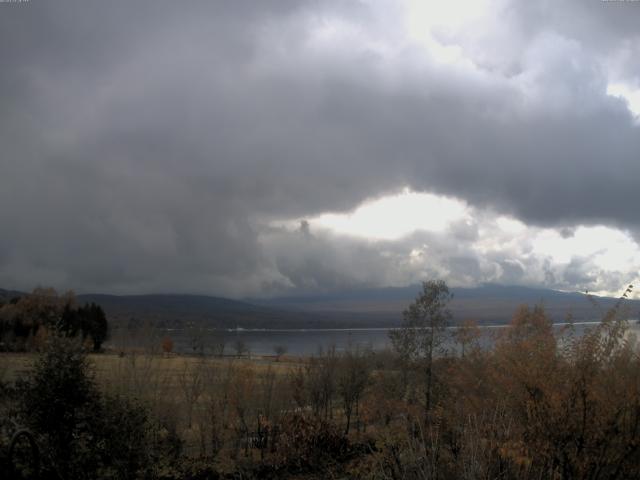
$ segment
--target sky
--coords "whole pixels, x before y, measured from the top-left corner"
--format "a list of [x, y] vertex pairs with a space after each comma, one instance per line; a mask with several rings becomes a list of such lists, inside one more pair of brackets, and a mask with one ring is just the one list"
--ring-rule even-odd
[[523, 2], [512, 0], [434, 1], [402, 0], [120, 1], [82, 0], [0, 2], [0, 288], [27, 289], [42, 285], [82, 292], [131, 293], [183, 292], [243, 298], [414, 284], [430, 278], [444, 278], [452, 287], [494, 283], [617, 294], [640, 275], [640, 215], [636, 206], [640, 182], [640, 2], [581, 0]]

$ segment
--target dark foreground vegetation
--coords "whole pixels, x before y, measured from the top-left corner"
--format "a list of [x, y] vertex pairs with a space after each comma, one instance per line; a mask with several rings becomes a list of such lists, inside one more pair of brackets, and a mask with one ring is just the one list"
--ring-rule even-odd
[[[426, 282], [418, 299], [404, 312], [404, 327], [393, 335], [394, 352], [372, 352], [355, 346], [345, 352], [326, 351], [308, 359], [289, 359], [282, 355], [270, 360], [215, 359], [202, 355], [183, 358], [154, 351], [127, 351], [120, 355], [87, 355], [94, 345], [82, 340], [82, 334], [51, 328], [37, 348], [39, 356], [25, 372], [4, 376], [0, 389], [0, 464], [3, 471], [28, 478], [38, 470], [41, 478], [186, 479], [247, 478], [490, 479], [640, 479], [640, 360], [635, 340], [626, 330], [623, 300], [603, 315], [602, 323], [581, 336], [574, 336], [570, 327], [557, 336], [542, 306], [519, 308], [508, 327], [499, 332], [491, 350], [480, 349], [478, 328], [470, 321], [455, 332], [456, 353], [442, 351], [451, 315], [446, 308], [451, 295], [443, 282]], [[17, 442], [9, 459], [9, 438], [20, 428], [27, 428], [38, 447], [33, 449], [26, 436]], [[12, 357], [4, 353], [2, 362], [10, 362]]]

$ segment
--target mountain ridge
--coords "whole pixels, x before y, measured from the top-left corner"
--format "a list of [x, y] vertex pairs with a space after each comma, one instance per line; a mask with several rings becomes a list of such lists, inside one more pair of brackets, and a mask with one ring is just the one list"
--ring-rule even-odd
[[[76, 296], [80, 303], [94, 302], [101, 305], [113, 323], [147, 322], [158, 325], [178, 327], [194, 323], [203, 324], [213, 328], [319, 328], [392, 327], [400, 324], [403, 310], [413, 301], [420, 291], [419, 284], [405, 287], [390, 287], [374, 289], [361, 289], [320, 294], [237, 300], [216, 296], [185, 294], [140, 294], [136, 295], [80, 294]], [[542, 303], [553, 321], [563, 321], [570, 317], [576, 322], [601, 319], [604, 310], [612, 307], [619, 299], [608, 297], [591, 297], [603, 310], [599, 312], [586, 295], [578, 292], [563, 292], [549, 289], [485, 284], [474, 288], [452, 288], [453, 298], [450, 307], [456, 321], [472, 318], [481, 324], [503, 324], [508, 322], [519, 305]], [[640, 300], [626, 300], [631, 316], [640, 310]], [[25, 294], [17, 291], [0, 289], [0, 300]]]

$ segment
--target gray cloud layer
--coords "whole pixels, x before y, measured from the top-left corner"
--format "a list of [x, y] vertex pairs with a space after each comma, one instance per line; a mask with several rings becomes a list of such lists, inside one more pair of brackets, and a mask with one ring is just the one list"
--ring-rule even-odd
[[[238, 295], [289, 288], [337, 288], [349, 284], [410, 282], [429, 272], [411, 270], [403, 243], [385, 245], [326, 238], [311, 250], [295, 250], [298, 232], [274, 232], [264, 225], [274, 218], [309, 216], [327, 210], [348, 210], [366, 198], [405, 187], [457, 196], [475, 206], [513, 214], [527, 223], [562, 227], [583, 223], [605, 223], [638, 232], [640, 218], [630, 205], [640, 178], [640, 133], [623, 101], [605, 95], [610, 76], [640, 87], [639, 8], [580, 2], [502, 5], [498, 25], [477, 25], [462, 32], [439, 33], [441, 42], [462, 46], [471, 66], [441, 65], [417, 45], [402, 43], [401, 20], [392, 4], [267, 1], [256, 2], [72, 1], [45, 2], [34, 0], [25, 4], [0, 4], [0, 225], [0, 285], [23, 288], [39, 283], [107, 291], [192, 291]], [[485, 279], [479, 257], [446, 249], [449, 271], [459, 270], [472, 279]], [[522, 266], [504, 264], [517, 277]]]

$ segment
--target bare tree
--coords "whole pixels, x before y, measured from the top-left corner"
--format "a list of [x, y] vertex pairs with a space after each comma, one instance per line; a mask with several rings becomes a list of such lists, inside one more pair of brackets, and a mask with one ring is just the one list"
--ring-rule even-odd
[[204, 373], [205, 379], [204, 384], [203, 401], [204, 407], [201, 411], [201, 431], [205, 433], [207, 438], [200, 441], [206, 445], [200, 449], [206, 451], [208, 443], [212, 456], [216, 456], [224, 445], [224, 433], [228, 429], [231, 410], [230, 406], [232, 385], [239, 374], [235, 364], [231, 361], [222, 363], [212, 362], [207, 362]]
[[317, 356], [311, 357], [310, 361], [305, 367], [303, 378], [305, 385], [306, 395], [314, 414], [319, 417], [323, 416], [325, 420], [329, 419], [333, 415], [332, 404], [336, 389], [336, 377], [338, 365], [338, 359], [334, 345], [325, 352], [321, 348]]
[[178, 382], [185, 401], [188, 428], [191, 428], [194, 408], [204, 390], [204, 360], [199, 360], [196, 362], [192, 362], [185, 358], [184, 366], [182, 371], [178, 378]]
[[357, 428], [359, 431], [359, 406], [362, 395], [369, 381], [370, 375], [369, 357], [357, 347], [347, 350], [340, 360], [340, 367], [338, 375], [338, 391], [343, 402], [344, 411], [346, 419], [345, 435], [348, 435], [350, 429], [352, 416], [355, 408], [356, 417], [358, 421]]
[[215, 330], [211, 336], [211, 351], [214, 356], [219, 357], [223, 357], [226, 345], [226, 340], [224, 332], [219, 330]]
[[209, 342], [210, 333], [203, 322], [188, 322], [187, 325], [186, 332], [192, 353], [198, 355], [205, 355], [205, 350]]
[[447, 305], [453, 296], [450, 292], [445, 282], [441, 280], [429, 280], [422, 283], [422, 291], [415, 300], [403, 313], [403, 322], [400, 329], [392, 330], [389, 334], [394, 348], [407, 363], [414, 365], [424, 373], [425, 414], [428, 414], [432, 407], [433, 365], [434, 355], [441, 349], [446, 337], [446, 329], [452, 317]]
[[460, 355], [464, 358], [466, 353], [471, 349], [477, 348], [481, 333], [476, 321], [470, 319], [465, 321], [460, 325], [458, 326], [453, 334], [453, 338], [460, 348]]
[[287, 353], [287, 347], [284, 345], [275, 345], [273, 348], [274, 352], [276, 355], [276, 361], [279, 361], [281, 357]]
[[234, 347], [236, 354], [237, 357], [239, 358], [246, 354], [248, 355], [249, 354], [249, 350], [247, 345], [246, 344], [243, 339], [238, 338], [234, 343]]

